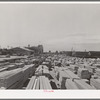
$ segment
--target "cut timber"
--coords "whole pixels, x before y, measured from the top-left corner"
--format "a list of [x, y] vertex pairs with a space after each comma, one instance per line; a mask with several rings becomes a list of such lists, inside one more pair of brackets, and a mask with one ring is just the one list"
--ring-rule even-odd
[[71, 71], [69, 70], [65, 70], [65, 72], [71, 77], [69, 78], [76, 79], [80, 79], [78, 76]]
[[36, 78], [36, 76], [32, 76], [32, 77], [29, 82], [26, 88], [27, 89], [32, 89]]
[[21, 79], [22, 79], [23, 75], [21, 68], [16, 69], [11, 71], [5, 71], [0, 73], [0, 87], [4, 87], [7, 88], [11, 86], [13, 84]]
[[5, 67], [9, 68], [6, 70], [12, 70], [17, 68], [17, 66], [15, 65], [8, 65]]
[[67, 78], [71, 78], [70, 77], [65, 71], [59, 71], [59, 82], [62, 82], [62, 79], [63, 77], [67, 79]]
[[48, 79], [47, 77], [46, 79], [48, 87], [48, 89], [52, 89], [52, 88]]
[[91, 79], [90, 82], [90, 84], [94, 86], [96, 89], [100, 89], [100, 79]]
[[50, 71], [50, 74], [54, 80], [55, 83], [57, 88], [60, 88], [61, 86], [61, 84], [57, 79], [54, 74], [54, 72]]
[[48, 89], [47, 82], [46, 84], [45, 76], [42, 76], [42, 80], [44, 89]]
[[40, 89], [43, 89], [43, 86], [41, 76], [39, 76], [40, 84]]
[[96, 89], [94, 88], [88, 84], [81, 80], [79, 80], [75, 79], [74, 81], [78, 88], [81, 89]]
[[22, 69], [24, 76], [24, 83], [30, 76], [30, 67], [27, 65], [25, 65]]
[[66, 81], [65, 85], [67, 89], [78, 89], [77, 85], [71, 80], [73, 79], [66, 79]]
[[36, 89], [37, 80], [36, 78], [34, 84], [33, 89]]
[[40, 85], [39, 78], [37, 78], [36, 86], [35, 89], [39, 89], [40, 87]]

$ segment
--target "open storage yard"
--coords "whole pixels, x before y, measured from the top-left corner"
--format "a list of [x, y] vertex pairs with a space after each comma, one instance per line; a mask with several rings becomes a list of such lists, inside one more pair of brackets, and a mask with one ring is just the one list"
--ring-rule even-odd
[[0, 63], [0, 89], [2, 90], [11, 89], [34, 90], [38, 90], [36, 89], [43, 90], [50, 90], [54, 89], [67, 90], [71, 89], [72, 90], [77, 89], [75, 90], [88, 89], [86, 90], [90, 89], [93, 90], [100, 89], [100, 59], [92, 58], [85, 58], [73, 57], [60, 54], [49, 54], [48, 56], [44, 54], [45, 55], [37, 56], [29, 56], [31, 57], [26, 56], [20, 57], [22, 56], [16, 57], [4, 58], [0, 58], [2, 59]]

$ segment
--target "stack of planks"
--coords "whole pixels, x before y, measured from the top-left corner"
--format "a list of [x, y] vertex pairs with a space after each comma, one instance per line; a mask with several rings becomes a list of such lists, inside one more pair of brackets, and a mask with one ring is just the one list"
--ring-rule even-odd
[[10, 71], [5, 71], [0, 73], [0, 88], [2, 88], [2, 87], [6, 89], [17, 89], [22, 87], [23, 83], [23, 74], [21, 68], [17, 68], [19, 69], [15, 69]]
[[95, 89], [93, 87], [86, 83], [88, 83], [88, 82], [81, 79], [75, 74], [69, 70], [64, 70], [66, 71], [59, 71], [59, 81], [61, 84], [61, 88], [65, 89], [65, 87], [68, 89]]
[[57, 80], [56, 73], [55, 75], [54, 71], [50, 71], [50, 74], [53, 79], [54, 79], [54, 83], [55, 83], [57, 88], [61, 88], [61, 82]]
[[25, 64], [23, 63], [14, 63], [17, 67], [18, 68], [23, 68]]
[[49, 74], [49, 70], [47, 66], [45, 65], [38, 65], [40, 66], [36, 69], [35, 74], [38, 75], [48, 75]]
[[83, 79], [89, 79], [90, 77], [90, 71], [89, 73], [88, 69], [84, 68], [79, 68], [78, 71], [78, 76]]
[[70, 77], [68, 78], [75, 79], [80, 79], [78, 76], [71, 71], [69, 70], [65, 70], [66, 74]]
[[97, 67], [91, 66], [87, 66], [84, 68], [88, 69], [89, 72], [94, 73], [96, 68]]
[[47, 77], [43, 76], [35, 77], [37, 76], [32, 76], [32, 77], [29, 82], [29, 83], [26, 88], [27, 89], [43, 89], [41, 90], [46, 89], [52, 89], [51, 85], [50, 84], [49, 79]]
[[32, 65], [25, 65], [22, 69], [24, 76], [24, 82], [30, 77], [33, 75], [34, 71], [34, 64], [30, 64]]
[[74, 81], [78, 88], [81, 89], [96, 89], [82, 80], [79, 80], [75, 79]]
[[99, 78], [100, 76], [100, 69], [98, 68], [97, 67], [95, 75], [96, 74]]
[[78, 89], [78, 88], [74, 81], [71, 80], [73, 79], [66, 79], [66, 84], [65, 82], [66, 89]]
[[0, 63], [0, 68], [6, 67], [4, 66], [11, 64], [8, 62], [3, 62], [5, 63]]
[[96, 88], [96, 89], [100, 89], [100, 79], [95, 79], [91, 78], [90, 83], [90, 84]]

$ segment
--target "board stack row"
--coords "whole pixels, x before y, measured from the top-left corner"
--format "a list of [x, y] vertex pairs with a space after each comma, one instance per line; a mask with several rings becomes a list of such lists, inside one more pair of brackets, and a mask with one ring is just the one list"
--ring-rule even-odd
[[30, 65], [26, 65], [23, 67], [10, 70], [7, 70], [0, 72], [0, 89], [21, 89], [23, 85], [26, 81], [26, 79], [27, 81], [30, 76], [31, 78], [34, 73], [35, 69], [35, 65], [33, 64]]
[[49, 79], [45, 76], [32, 76], [32, 77], [29, 82], [29, 83], [26, 88], [27, 89], [34, 89], [32, 90], [36, 89], [41, 90], [46, 90], [44, 89], [49, 90], [47, 89], [51, 90], [52, 89]]

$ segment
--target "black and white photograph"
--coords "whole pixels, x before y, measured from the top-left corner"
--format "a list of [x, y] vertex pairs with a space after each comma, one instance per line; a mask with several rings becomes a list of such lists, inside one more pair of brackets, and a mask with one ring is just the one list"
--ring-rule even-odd
[[43, 90], [49, 92], [53, 92], [53, 90], [100, 90], [100, 4], [78, 3], [50, 3], [0, 3], [0, 91], [5, 90]]

